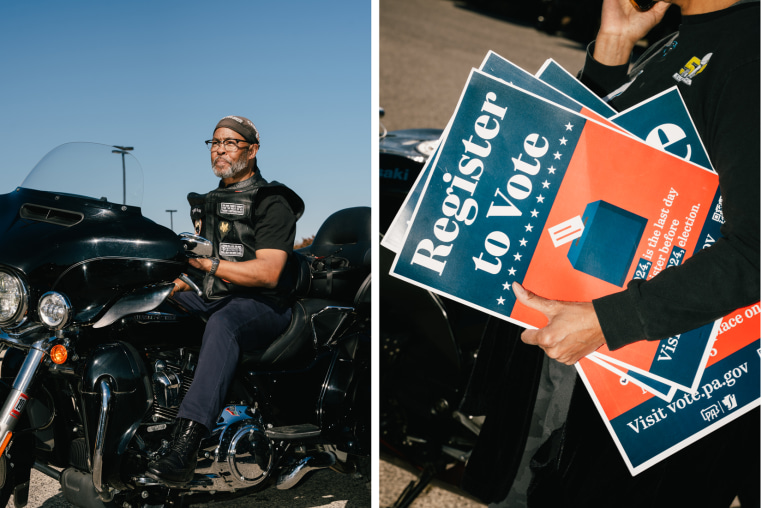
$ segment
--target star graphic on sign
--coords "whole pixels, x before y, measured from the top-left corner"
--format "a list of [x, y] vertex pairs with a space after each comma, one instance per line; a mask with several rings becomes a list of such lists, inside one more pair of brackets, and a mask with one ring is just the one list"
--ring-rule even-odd
[[566, 145], [567, 143], [567, 139], [564, 137], [562, 137], [559, 141], [561, 145]]
[[553, 166], [549, 166], [551, 167], [548, 167], [548, 172], [551, 174], [555, 174], [556, 168], [553, 167]]
[[542, 182], [543, 189], [544, 188], [549, 188], [550, 184], [551, 183], [546, 180]]
[[512, 267], [508, 270], [509, 275], [514, 276], [516, 274], [516, 270]]
[[520, 261], [522, 256], [520, 255], [522, 254], [517, 253], [514, 255], [514, 259], [517, 261]]
[[544, 201], [544, 197], [542, 195], [538, 195], [537, 198], [537, 202], [539, 203], [543, 203]]
[[558, 151], [553, 154], [554, 155], [554, 159], [558, 160], [559, 159], [560, 159], [562, 154]]
[[509, 282], [505, 282], [503, 285], [503, 289], [506, 290], [510, 290], [511, 286]]
[[525, 228], [527, 232], [531, 232], [533, 228], [534, 227], [530, 224], [527, 224], [525, 227]]
[[537, 210], [533, 210], [530, 212], [532, 217], [534, 218], [538, 217], [539, 212]]
[[503, 297], [499, 297], [497, 300], [498, 305], [504, 305], [505, 299]]
[[565, 127], [567, 131], [571, 131], [573, 127], [573, 126], [570, 122], [568, 123], [567, 123]]
[[521, 245], [523, 247], [527, 245], [527, 239], [526, 241], [523, 237], [520, 241], [520, 247]]

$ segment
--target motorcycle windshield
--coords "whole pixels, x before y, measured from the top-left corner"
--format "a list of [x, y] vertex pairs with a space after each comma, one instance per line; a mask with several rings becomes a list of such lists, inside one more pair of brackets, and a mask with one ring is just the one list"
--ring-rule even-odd
[[137, 160], [123, 147], [119, 147], [101, 144], [76, 142], [62, 145], [47, 153], [27, 176], [20, 186], [24, 188], [90, 198], [114, 203], [140, 207], [142, 203], [143, 191], [143, 177], [142, 170]]

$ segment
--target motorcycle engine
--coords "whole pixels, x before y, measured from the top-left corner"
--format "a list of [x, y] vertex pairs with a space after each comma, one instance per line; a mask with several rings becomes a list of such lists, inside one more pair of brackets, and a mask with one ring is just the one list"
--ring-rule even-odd
[[171, 422], [176, 419], [179, 406], [190, 387], [196, 367], [194, 355], [178, 353], [174, 354], [164, 353], [153, 358], [153, 368], [152, 381], [154, 392], [154, 400], [152, 421], [157, 422]]
[[[267, 479], [272, 469], [273, 457], [273, 443], [264, 433], [265, 426], [260, 414], [256, 409], [245, 405], [229, 405], [223, 409], [210, 436], [202, 441], [195, 479], [190, 485], [191, 490], [220, 491], [232, 491], [257, 485]], [[153, 410], [145, 429], [156, 438], [171, 440], [169, 430], [176, 419], [180, 404], [190, 388], [196, 368], [196, 360], [193, 355], [179, 351], [158, 353], [150, 357], [153, 367], [152, 381], [154, 392]]]

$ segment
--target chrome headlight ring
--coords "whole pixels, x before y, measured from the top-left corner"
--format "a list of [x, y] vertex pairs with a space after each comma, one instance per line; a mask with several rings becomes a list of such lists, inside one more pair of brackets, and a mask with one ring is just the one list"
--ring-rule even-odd
[[38, 303], [38, 313], [40, 320], [44, 325], [53, 330], [60, 330], [68, 324], [72, 315], [72, 308], [71, 304], [66, 296], [57, 292], [48, 292], [43, 294]]
[[13, 273], [5, 269], [0, 268], [0, 328], [6, 328], [11, 329], [17, 327], [23, 323], [26, 319], [29, 300], [29, 292], [27, 287], [23, 280]]

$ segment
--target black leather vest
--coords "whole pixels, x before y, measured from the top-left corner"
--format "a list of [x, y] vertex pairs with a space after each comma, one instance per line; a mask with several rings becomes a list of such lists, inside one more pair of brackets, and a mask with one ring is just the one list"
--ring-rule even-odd
[[[274, 181], [269, 183], [257, 172], [253, 177], [226, 187], [221, 181], [218, 188], [205, 194], [190, 193], [187, 198], [191, 206], [191, 216], [196, 233], [212, 241], [214, 249], [214, 256], [226, 261], [239, 262], [255, 259], [253, 226], [258, 219], [255, 215], [256, 208], [267, 196], [282, 196], [288, 203], [297, 221], [304, 211], [304, 202], [295, 192], [284, 185]], [[229, 295], [252, 296], [262, 298], [276, 305], [287, 305], [287, 295], [292, 291], [293, 281], [290, 276], [291, 270], [286, 268], [275, 289], [240, 286], [205, 273], [202, 288], [206, 300], [219, 299]]]

